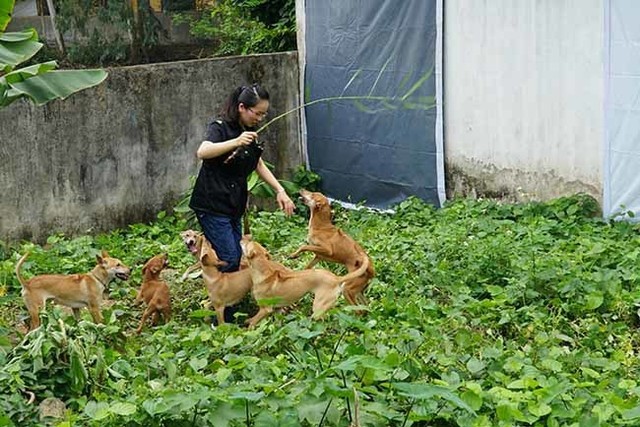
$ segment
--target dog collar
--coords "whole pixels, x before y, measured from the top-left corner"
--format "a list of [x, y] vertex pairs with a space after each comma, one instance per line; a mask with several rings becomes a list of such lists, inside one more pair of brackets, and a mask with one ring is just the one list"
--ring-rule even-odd
[[105, 290], [108, 286], [108, 280], [107, 282], [103, 282], [100, 278], [93, 273], [91, 272], [88, 273], [92, 276], [105, 287]]

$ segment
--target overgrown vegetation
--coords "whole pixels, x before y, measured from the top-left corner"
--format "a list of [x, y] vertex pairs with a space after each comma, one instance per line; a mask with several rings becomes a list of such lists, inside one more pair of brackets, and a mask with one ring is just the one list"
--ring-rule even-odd
[[210, 41], [215, 45], [214, 54], [221, 56], [296, 50], [295, 0], [220, 0], [212, 3], [197, 17], [181, 14], [176, 16], [176, 22], [188, 22], [191, 34], [198, 39]]
[[[368, 291], [371, 302], [367, 315], [359, 316], [341, 303], [324, 321], [311, 322], [309, 299], [288, 314], [275, 315], [252, 332], [231, 324], [211, 331], [201, 304], [206, 295], [198, 278], [179, 283], [180, 273], [193, 262], [177, 236], [186, 226], [183, 219], [161, 214], [153, 224], [138, 224], [105, 235], [77, 237], [51, 236], [45, 248], [28, 244], [4, 248], [0, 276], [6, 293], [0, 301], [0, 424], [37, 425], [37, 403], [50, 395], [64, 400], [68, 409], [65, 417], [50, 424], [62, 426], [347, 426], [358, 421], [361, 426], [578, 426], [639, 425], [640, 405], [637, 305], [640, 301], [640, 239], [637, 226], [624, 222], [604, 222], [595, 215], [598, 207], [593, 199], [581, 195], [543, 203], [503, 204], [492, 201], [455, 200], [439, 210], [412, 198], [398, 205], [394, 214], [335, 208], [335, 222], [363, 244], [375, 262], [377, 274]], [[114, 304], [105, 309], [106, 325], [95, 325], [86, 320], [77, 323], [66, 311], [50, 305], [40, 329], [24, 337], [19, 327], [25, 315], [13, 269], [21, 252], [33, 251], [23, 270], [25, 276], [46, 272], [88, 271], [99, 249], [105, 249], [134, 268], [131, 280], [112, 284], [110, 296]], [[166, 274], [173, 293], [175, 319], [169, 324], [132, 335], [142, 311], [131, 306], [144, 260], [161, 251], [168, 251], [173, 270]], [[292, 260], [287, 258], [306, 238], [306, 211], [288, 219], [280, 212], [251, 212], [252, 235], [269, 249], [275, 259], [300, 269], [309, 259]], [[36, 403], [27, 404], [30, 391], [36, 395]], [[341, 272], [335, 264], [323, 266]]]
[[68, 45], [65, 60], [75, 65], [87, 65], [97, 64], [101, 66], [133, 63], [150, 62], [153, 51], [158, 44], [163, 31], [161, 24], [151, 10], [148, 0], [141, 0], [137, 2], [138, 10], [135, 17], [129, 1], [118, 0], [59, 0], [57, 4], [59, 29], [61, 33], [70, 33], [75, 34], [75, 43]]

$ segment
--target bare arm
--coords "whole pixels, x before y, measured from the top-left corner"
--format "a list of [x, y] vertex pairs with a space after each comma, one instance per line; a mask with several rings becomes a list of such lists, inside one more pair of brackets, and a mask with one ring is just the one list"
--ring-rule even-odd
[[284, 188], [282, 187], [273, 174], [264, 163], [263, 159], [260, 159], [256, 168], [256, 172], [260, 177], [263, 180], [276, 191], [276, 199], [280, 207], [287, 215], [291, 215], [295, 208], [295, 206], [287, 194]]
[[257, 132], [244, 132], [236, 138], [222, 142], [215, 143], [206, 140], [202, 142], [196, 153], [199, 160], [215, 158], [227, 153], [242, 145], [249, 145], [257, 136]]

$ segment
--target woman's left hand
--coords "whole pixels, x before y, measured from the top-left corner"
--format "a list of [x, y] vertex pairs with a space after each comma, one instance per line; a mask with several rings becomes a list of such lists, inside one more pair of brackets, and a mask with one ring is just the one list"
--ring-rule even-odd
[[294, 204], [285, 191], [277, 192], [276, 199], [278, 204], [280, 208], [284, 211], [287, 216], [292, 215], [295, 208]]

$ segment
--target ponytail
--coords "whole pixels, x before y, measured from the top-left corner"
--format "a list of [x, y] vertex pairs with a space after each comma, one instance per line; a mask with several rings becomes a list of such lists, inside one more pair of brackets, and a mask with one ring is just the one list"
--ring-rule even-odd
[[222, 114], [224, 119], [229, 122], [238, 123], [239, 119], [238, 108], [241, 102], [246, 108], [251, 108], [258, 104], [259, 101], [264, 100], [269, 101], [269, 93], [257, 83], [249, 86], [240, 86], [234, 89], [232, 93], [229, 96], [223, 108]]

